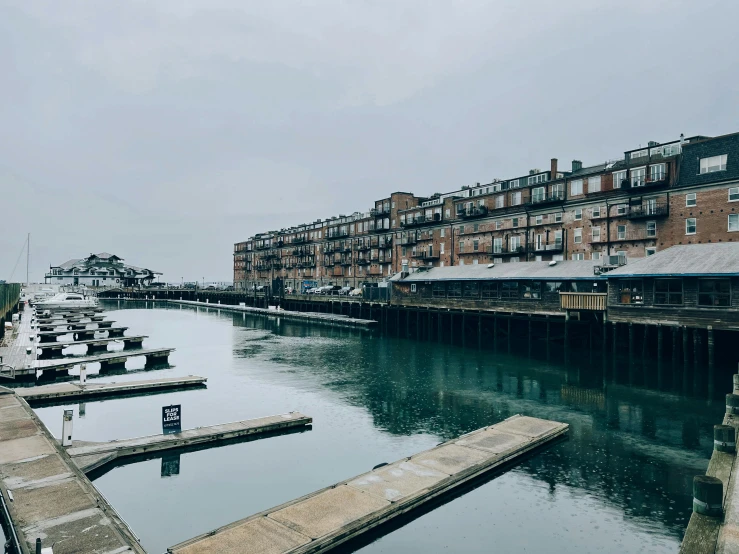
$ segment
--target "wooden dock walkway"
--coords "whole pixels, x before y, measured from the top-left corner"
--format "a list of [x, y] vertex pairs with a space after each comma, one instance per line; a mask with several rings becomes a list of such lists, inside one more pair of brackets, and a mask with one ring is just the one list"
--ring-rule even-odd
[[69, 329], [46, 331], [39, 331], [37, 334], [40, 342], [52, 342], [65, 335], [74, 334], [79, 337], [88, 336], [94, 336], [95, 333], [100, 333], [107, 332], [109, 337], [122, 336], [129, 327], [121, 326], [116, 327], [112, 326], [105, 328], [91, 328]]
[[196, 376], [187, 376], [149, 380], [103, 383], [87, 383], [82, 385], [77, 382], [56, 383], [31, 387], [14, 389], [15, 393], [30, 403], [63, 400], [75, 401], [95, 397], [111, 397], [119, 395], [144, 394], [155, 391], [204, 386], [207, 382], [207, 378]]
[[122, 342], [124, 345], [124, 349], [140, 348], [143, 342], [149, 336], [143, 335], [129, 336], [91, 339], [72, 341], [41, 342], [36, 344], [36, 348], [42, 351], [40, 358], [48, 357], [54, 351], [59, 351], [58, 354], [63, 350], [67, 348], [80, 345], [84, 345], [88, 347], [88, 352], [100, 350], [105, 351], [109, 343]]
[[568, 424], [522, 416], [514, 416], [502, 422], [459, 437], [426, 451], [339, 483], [199, 536], [169, 548], [168, 553], [183, 554], [239, 553], [252, 554], [262, 553], [305, 554], [327, 551], [460, 486], [492, 470], [513, 462], [524, 454], [568, 433]]
[[44, 547], [53, 547], [55, 554], [105, 552], [146, 554], [136, 537], [119, 515], [79, 469], [25, 401], [10, 390], [0, 388], [0, 494], [10, 516], [10, 523], [25, 552], [35, 552], [36, 537], [42, 537]]
[[[37, 327], [41, 332], [57, 330], [64, 328], [70, 330], [80, 330], [91, 329], [102, 330], [111, 328], [114, 321], [112, 320], [101, 321], [65, 322], [37, 323]], [[90, 325], [96, 325], [96, 327], [87, 327]]]
[[71, 447], [67, 448], [67, 452], [80, 469], [87, 473], [100, 468], [116, 459], [128, 456], [219, 442], [250, 436], [254, 436], [309, 426], [312, 422], [312, 418], [297, 412], [290, 413], [186, 430], [176, 433], [161, 435], [156, 435], [99, 443], [73, 443]]
[[39, 324], [54, 323], [79, 323], [84, 321], [82, 320], [89, 320], [85, 322], [96, 322], [103, 321], [106, 316], [102, 314], [97, 315], [89, 316], [80, 316], [54, 317], [37, 317], [36, 319]]
[[166, 302], [175, 304], [188, 305], [241, 313], [245, 313], [305, 322], [325, 324], [335, 326], [368, 329], [375, 327], [378, 322], [374, 320], [359, 319], [341, 315], [309, 312], [301, 312], [282, 310], [274, 310], [242, 306], [214, 304], [204, 302], [171, 300], [157, 300], [157, 302]]
[[65, 371], [71, 369], [80, 364], [100, 363], [103, 370], [124, 366], [127, 360], [134, 357], [145, 356], [147, 366], [157, 364], [167, 363], [168, 357], [175, 348], [152, 348], [150, 349], [126, 350], [79, 357], [67, 357], [62, 359], [48, 360], [36, 360], [30, 367], [16, 368], [15, 374], [19, 376], [30, 375], [35, 375], [37, 370], [50, 371]]

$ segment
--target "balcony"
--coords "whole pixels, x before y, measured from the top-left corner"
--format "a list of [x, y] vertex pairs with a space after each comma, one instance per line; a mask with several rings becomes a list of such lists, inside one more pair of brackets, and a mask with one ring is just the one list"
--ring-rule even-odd
[[361, 266], [370, 264], [370, 260], [366, 258], [357, 258], [356, 261], [356, 265]]
[[265, 260], [271, 259], [278, 258], [278, 253], [273, 251], [265, 254], [261, 257]]
[[561, 203], [565, 202], [565, 196], [564, 192], [553, 193], [555, 194], [545, 195], [534, 195], [527, 201], [527, 205], [531, 206], [533, 205], [538, 206]]
[[371, 238], [370, 244], [372, 248], [377, 248], [384, 249], [392, 247], [392, 237], [385, 237], [382, 239], [378, 237]]
[[324, 247], [323, 251], [325, 254], [329, 254], [333, 253], [337, 251], [337, 248], [333, 245], [328, 245]]
[[[652, 240], [657, 240], [657, 235], [656, 230], [650, 234], [646, 229], [629, 229], [621, 233], [617, 232], [615, 238], [610, 239], [612, 243], [618, 243], [639, 241]], [[605, 240], [601, 241], [605, 243]]]
[[351, 258], [344, 258], [346, 259], [342, 259], [340, 263], [341, 266], [350, 266], [352, 265], [352, 261]]
[[427, 260], [435, 260], [440, 258], [440, 254], [437, 252], [418, 251], [420, 252], [413, 253], [411, 256], [413, 258]]
[[325, 259], [323, 264], [325, 268], [326, 267], [332, 267], [335, 265], [335, 261], [332, 259]]
[[370, 233], [381, 233], [390, 231], [390, 229], [379, 226], [380, 227], [376, 227], [369, 230]]
[[370, 245], [368, 244], [358, 244], [356, 247], [356, 251], [359, 252], [369, 251], [370, 249]]
[[266, 264], [257, 264], [256, 266], [256, 270], [259, 271], [269, 271], [270, 269], [270, 265]]
[[267, 250], [271, 248], [271, 245], [267, 244], [268, 245], [257, 245], [254, 247], [256, 251], [257, 250]]
[[379, 208], [374, 208], [370, 210], [370, 216], [375, 217], [387, 215], [391, 213], [391, 211], [389, 205], [386, 209], [385, 207]]
[[341, 238], [349, 236], [349, 232], [347, 231], [334, 231], [327, 234], [327, 238], [330, 240]]
[[381, 276], [384, 274], [383, 273], [380, 267], [370, 267], [369, 271], [369, 275], [374, 276]]
[[294, 237], [292, 241], [293, 244], [301, 244], [307, 242], [307, 238], [305, 237]]
[[272, 267], [275, 269], [281, 269], [283, 266], [281, 262], [277, 261], [275, 262], [273, 262]]
[[551, 253], [562, 252], [564, 249], [564, 244], [562, 240], [556, 240], [547, 243], [543, 242], [538, 243], [536, 242], [529, 244], [529, 252], [538, 254], [545, 253]]
[[637, 194], [642, 193], [646, 190], [652, 190], [662, 188], [669, 185], [669, 177], [665, 174], [663, 175], [657, 175], [648, 177], [645, 179], [634, 180], [633, 184], [631, 179], [626, 179], [622, 181], [621, 188], [626, 190], [627, 192]]
[[417, 243], [417, 235], [413, 234], [414, 235], [401, 237], [401, 242], [400, 240], [401, 245], [413, 245]]
[[[487, 254], [491, 256], [512, 256], [526, 254], [527, 250], [525, 246], [521, 245], [522, 246], [505, 246], [498, 248], [488, 246], [486, 249]], [[458, 254], [464, 254], [462, 251]]]
[[412, 220], [408, 221], [401, 222], [401, 227], [406, 228], [414, 228], [429, 225], [439, 224], [442, 220], [441, 214], [434, 214], [432, 217], [428, 218], [425, 216], [420, 216]]
[[669, 216], [669, 204], [665, 202], [655, 204], [643, 203], [645, 204], [634, 206], [630, 206], [626, 216], [627, 219], [647, 219], [665, 217]]
[[606, 311], [606, 303], [607, 293], [582, 293], [560, 292], [560, 308], [564, 310], [589, 311]]
[[351, 244], [344, 244], [339, 250], [339, 251], [344, 252], [350, 252], [352, 251], [352, 247]]
[[488, 214], [488, 209], [484, 206], [476, 206], [460, 210], [458, 209], [456, 213], [457, 217], [463, 219], [471, 219], [481, 217], [483, 217]]

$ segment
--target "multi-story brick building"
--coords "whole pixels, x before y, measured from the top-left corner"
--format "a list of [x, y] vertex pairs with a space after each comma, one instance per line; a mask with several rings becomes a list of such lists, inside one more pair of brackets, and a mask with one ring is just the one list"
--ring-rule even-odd
[[714, 138], [699, 136], [663, 143], [649, 142], [646, 147], [628, 150], [618, 159], [586, 167], [577, 159], [565, 171], [553, 158], [548, 170], [531, 169], [527, 174], [424, 197], [400, 191], [375, 202], [369, 212], [359, 212], [278, 231], [259, 234], [234, 246], [234, 283], [241, 289], [278, 280], [297, 290], [315, 284], [359, 285], [386, 279], [389, 275], [419, 267], [541, 260], [600, 260], [611, 266], [619, 259], [642, 257], [676, 244], [734, 241], [739, 226], [739, 133]]

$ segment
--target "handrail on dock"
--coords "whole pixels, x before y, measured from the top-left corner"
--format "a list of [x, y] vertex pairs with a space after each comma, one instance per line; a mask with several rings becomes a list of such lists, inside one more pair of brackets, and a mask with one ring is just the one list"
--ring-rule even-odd
[[606, 311], [606, 303], [607, 293], [591, 293], [569, 292], [560, 292], [560, 307], [564, 310], [577, 310]]

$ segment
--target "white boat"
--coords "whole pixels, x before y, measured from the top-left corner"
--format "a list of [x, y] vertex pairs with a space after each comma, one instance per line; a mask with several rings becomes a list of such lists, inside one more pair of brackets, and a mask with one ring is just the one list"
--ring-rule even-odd
[[33, 304], [39, 310], [66, 308], [81, 308], [96, 307], [98, 304], [96, 297], [87, 296], [80, 293], [73, 293], [66, 292], [57, 294], [50, 298]]

